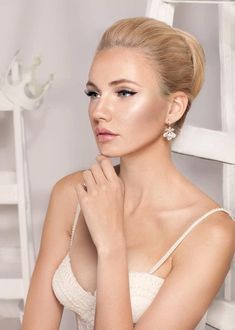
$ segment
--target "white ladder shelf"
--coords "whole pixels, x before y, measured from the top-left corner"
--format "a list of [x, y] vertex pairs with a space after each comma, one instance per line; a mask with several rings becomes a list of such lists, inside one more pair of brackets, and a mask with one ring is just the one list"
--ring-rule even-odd
[[[18, 50], [10, 64], [1, 86], [0, 91], [0, 111], [11, 112], [13, 116], [14, 140], [15, 162], [15, 171], [0, 171], [0, 205], [17, 205], [19, 236], [19, 248], [16, 247], [12, 248], [4, 247], [0, 248], [0, 260], [2, 269], [7, 268], [13, 264], [20, 264], [21, 272], [21, 276], [13, 278], [0, 278], [0, 300], [23, 300], [23, 306], [25, 302], [35, 259], [31, 219], [29, 181], [27, 163], [23, 114], [24, 110], [36, 110], [41, 103], [42, 97], [50, 85], [53, 77], [51, 76], [49, 81], [42, 87], [36, 84], [35, 79], [35, 69], [40, 63], [40, 59], [36, 58], [30, 70], [22, 72], [22, 64], [18, 57], [19, 52]], [[22, 318], [23, 307], [19, 304], [12, 316], [12, 307], [9, 315], [4, 313], [1, 317], [17, 317]], [[26, 95], [26, 86], [28, 89]]]
[[[180, 134], [172, 144], [172, 151], [178, 153], [219, 161], [223, 163], [223, 206], [234, 215], [235, 213], [235, 111], [235, 67], [233, 63], [235, 63], [234, 33], [235, 29], [235, 1], [223, 0], [218, 1], [208, 0], [148, 0], [146, 12], [146, 16], [161, 20], [172, 26], [174, 17], [175, 4], [180, 3], [217, 4], [219, 12], [219, 33], [220, 67], [221, 107], [222, 131], [218, 131], [196, 127], [185, 124], [184, 125]], [[235, 301], [232, 300], [232, 266], [225, 280], [224, 293], [223, 299], [214, 299], [207, 312], [207, 324], [212, 326], [221, 330], [235, 330]], [[217, 148], [211, 148], [214, 144]]]

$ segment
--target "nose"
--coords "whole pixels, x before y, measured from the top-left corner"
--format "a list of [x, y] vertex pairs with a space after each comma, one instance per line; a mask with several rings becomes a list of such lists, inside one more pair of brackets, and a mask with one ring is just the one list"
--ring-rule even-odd
[[108, 99], [104, 97], [100, 97], [99, 99], [95, 101], [93, 105], [91, 105], [90, 112], [91, 118], [96, 121], [104, 120], [106, 121], [110, 121], [112, 118], [111, 105]]

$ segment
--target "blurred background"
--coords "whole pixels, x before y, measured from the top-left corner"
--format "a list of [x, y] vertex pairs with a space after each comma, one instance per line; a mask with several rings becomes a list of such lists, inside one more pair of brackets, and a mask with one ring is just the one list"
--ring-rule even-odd
[[[16, 50], [21, 49], [21, 57], [25, 65], [30, 65], [34, 56], [39, 54], [42, 58], [42, 63], [37, 73], [38, 80], [44, 82], [48, 77], [49, 73], [55, 73], [55, 79], [41, 107], [36, 111], [24, 111], [24, 118], [26, 134], [27, 156], [29, 171], [34, 243], [36, 254], [39, 248], [42, 227], [45, 216], [51, 190], [54, 184], [65, 175], [89, 167], [94, 160], [98, 150], [91, 130], [87, 112], [88, 99], [84, 93], [89, 68], [95, 48], [103, 31], [116, 20], [121, 18], [145, 15], [147, 0], [71, 0], [67, 1], [63, 0], [0, 0], [0, 37], [1, 43], [0, 72], [4, 73]], [[218, 9], [216, 5], [181, 4], [176, 6], [174, 26], [181, 28], [195, 35], [204, 47], [207, 60], [205, 84], [199, 96], [194, 102], [186, 120], [187, 124], [217, 130], [221, 130], [220, 99], [220, 84], [218, 38]], [[173, 153], [172, 157], [176, 165], [192, 182], [222, 205], [222, 163]], [[0, 113], [0, 171], [14, 169], [14, 151], [12, 119], [9, 114]], [[16, 206], [0, 206], [0, 247], [6, 243], [11, 246], [15, 246], [19, 244]], [[75, 329], [74, 314], [65, 310], [62, 321], [61, 330]], [[8, 320], [0, 318], [0, 329], [14, 330], [19, 328], [19, 320]], [[113, 159], [114, 165], [119, 159]], [[3, 267], [0, 273], [4, 273]]]

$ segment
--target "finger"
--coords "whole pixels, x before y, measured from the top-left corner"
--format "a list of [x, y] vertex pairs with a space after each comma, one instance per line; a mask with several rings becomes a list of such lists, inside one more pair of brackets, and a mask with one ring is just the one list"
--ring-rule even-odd
[[86, 170], [82, 173], [84, 181], [87, 188], [87, 191], [92, 191], [92, 188], [93, 190], [96, 184], [95, 180], [91, 171], [90, 170]]
[[99, 154], [96, 156], [96, 160], [99, 162], [102, 160], [107, 158], [107, 157], [101, 154]]
[[102, 167], [101, 167], [99, 162], [98, 162], [94, 164], [93, 164], [90, 169], [97, 184], [101, 184], [108, 181], [107, 180], [107, 179], [102, 169]]
[[108, 181], [110, 181], [117, 177], [117, 175], [113, 166], [110, 158], [105, 157], [104, 159], [103, 157], [101, 161], [100, 159], [100, 165]]

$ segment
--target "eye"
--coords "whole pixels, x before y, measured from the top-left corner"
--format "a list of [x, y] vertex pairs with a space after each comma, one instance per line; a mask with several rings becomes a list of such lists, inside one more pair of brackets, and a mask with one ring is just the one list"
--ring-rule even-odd
[[123, 89], [121, 91], [120, 89], [117, 93], [119, 96], [124, 97], [135, 95], [137, 92], [131, 91], [132, 90]]
[[100, 95], [95, 91], [90, 90], [86, 90], [84, 91], [86, 95], [90, 97], [92, 99], [98, 98]]

